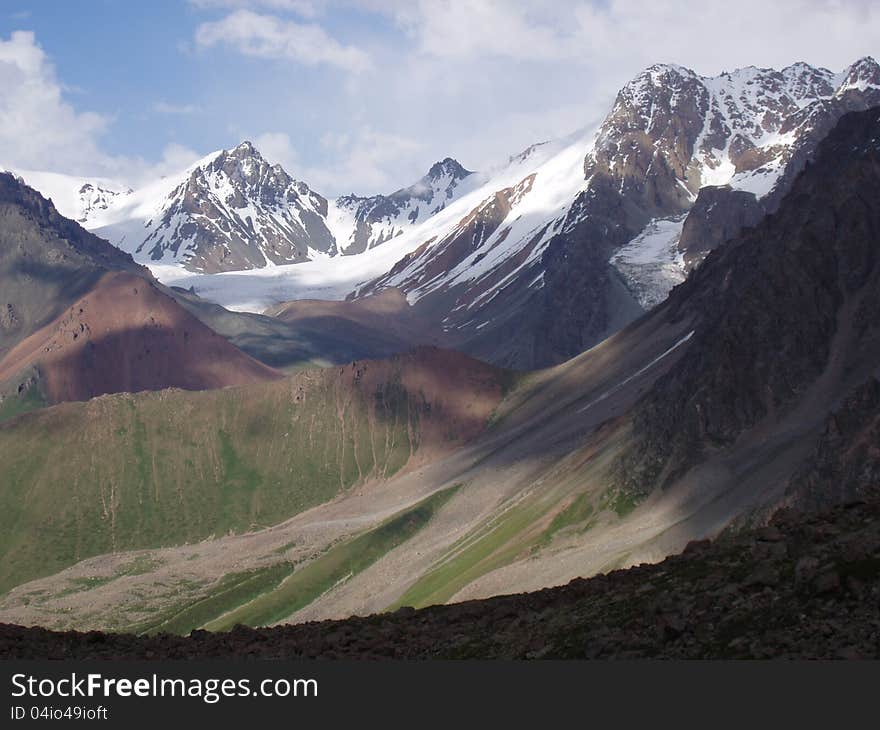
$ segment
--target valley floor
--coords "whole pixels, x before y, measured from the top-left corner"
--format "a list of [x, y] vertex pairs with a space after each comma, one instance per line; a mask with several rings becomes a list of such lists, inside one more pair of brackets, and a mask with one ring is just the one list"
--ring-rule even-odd
[[0, 624], [0, 659], [141, 659], [218, 657], [360, 659], [405, 658], [617, 658], [880, 658], [880, 495], [870, 501], [845, 505], [817, 515], [781, 511], [768, 526], [751, 532], [725, 533], [715, 541], [692, 542], [684, 552], [655, 565], [643, 565], [536, 592], [336, 621], [324, 621], [262, 629], [237, 628], [225, 633], [195, 631], [187, 637], [65, 632]]

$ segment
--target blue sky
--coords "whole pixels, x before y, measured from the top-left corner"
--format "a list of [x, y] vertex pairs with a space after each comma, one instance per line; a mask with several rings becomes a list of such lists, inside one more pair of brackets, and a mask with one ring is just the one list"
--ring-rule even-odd
[[880, 53], [880, 9], [870, 0], [784, 0], [772, 3], [744, 0], [732, 14], [728, 3], [697, 0], [646, 3], [633, 0], [253, 0], [0, 0], [0, 165], [119, 177], [133, 183], [178, 169], [202, 155], [249, 137], [271, 159], [325, 194], [385, 192], [414, 181], [436, 160], [451, 154], [471, 169], [483, 169], [534, 142], [598, 123], [621, 84], [651, 62], [674, 61], [708, 75], [746, 64], [779, 67], [799, 59], [838, 70], [861, 56]]

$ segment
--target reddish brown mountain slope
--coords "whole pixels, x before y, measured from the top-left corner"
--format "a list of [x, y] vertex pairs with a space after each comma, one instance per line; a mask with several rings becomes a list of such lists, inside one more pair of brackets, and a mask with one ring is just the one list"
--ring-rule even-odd
[[35, 369], [39, 371], [45, 394], [52, 401], [83, 400], [105, 393], [163, 389], [170, 387], [199, 390], [251, 383], [280, 377], [279, 373], [249, 357], [201, 323], [145, 279], [126, 272], [108, 272], [102, 276], [91, 290], [75, 302], [57, 318], [22, 341], [0, 360], [0, 382], [8, 381], [24, 371]]

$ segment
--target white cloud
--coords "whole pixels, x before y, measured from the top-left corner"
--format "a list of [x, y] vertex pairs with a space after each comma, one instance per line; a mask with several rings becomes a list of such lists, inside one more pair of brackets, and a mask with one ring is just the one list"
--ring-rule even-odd
[[327, 132], [321, 139], [321, 144], [330, 157], [331, 163], [313, 172], [316, 186], [344, 193], [368, 191], [377, 192], [389, 192], [404, 184], [393, 174], [396, 170], [412, 168], [420, 153], [424, 154], [423, 144], [407, 136], [376, 130], [368, 126], [363, 126], [349, 133], [336, 134]]
[[32, 32], [16, 31], [6, 40], [0, 39], [0, 162], [11, 167], [42, 168], [66, 171], [88, 167], [92, 169], [110, 161], [98, 148], [97, 138], [107, 126], [108, 118], [92, 112], [78, 112], [63, 99], [62, 88], [54, 69], [41, 47], [36, 42]]
[[280, 164], [290, 175], [297, 177], [297, 168], [299, 164], [299, 156], [291, 141], [290, 136], [283, 132], [267, 132], [254, 136], [251, 140], [263, 157], [272, 164]]
[[402, 2], [383, 0], [366, 0], [367, 7], [390, 13], [399, 25], [418, 41], [419, 51], [428, 55], [457, 58], [487, 56], [526, 58], [530, 60], [558, 60], [570, 57], [576, 49], [569, 19], [571, 10], [557, 0], [551, 3], [534, 0], [409, 0]]
[[[306, 164], [289, 135], [283, 132], [268, 132], [251, 137], [252, 143], [268, 162], [280, 164], [292, 176], [306, 182], [317, 192], [332, 197], [353, 192], [364, 193], [390, 192], [402, 185], [390, 172], [402, 168], [418, 170], [418, 158], [424, 155], [423, 144], [410, 138], [381, 132], [367, 127], [361, 127], [345, 133], [324, 132], [319, 140], [322, 162], [318, 164]], [[425, 174], [426, 168], [417, 175]]]
[[585, 61], [597, 68], [625, 67], [630, 71], [657, 62], [674, 61], [707, 75], [747, 65], [781, 67], [802, 60], [839, 70], [860, 57], [880, 52], [880, 7], [877, 3], [860, 0], [847, 2], [839, 0], [740, 0], [734, 8], [728, 2], [701, 2], [697, 0], [645, 3], [634, 0], [612, 0], [605, 6], [582, 4], [573, 7], [575, 23], [584, 42], [582, 48]]
[[160, 159], [156, 162], [148, 162], [139, 158], [119, 162], [127, 172], [126, 181], [133, 186], [154, 181], [159, 178], [179, 173], [206, 155], [178, 143], [171, 143], [164, 148]]
[[167, 144], [159, 161], [149, 161], [137, 156], [109, 155], [102, 148], [99, 140], [111, 122], [107, 117], [93, 112], [76, 110], [64, 97], [67, 88], [58, 79], [53, 65], [31, 32], [19, 31], [12, 33], [8, 40], [0, 39], [0, 165], [14, 169], [41, 170], [88, 176], [106, 176], [134, 185], [184, 169], [202, 155], [180, 144]]
[[196, 30], [195, 40], [198, 46], [206, 48], [225, 44], [248, 56], [292, 61], [309, 66], [326, 64], [356, 72], [365, 71], [370, 65], [369, 56], [359, 48], [343, 45], [328, 35], [319, 25], [298, 23], [271, 15], [261, 14], [245, 9], [240, 9], [219, 20], [202, 23]]
[[416, 41], [419, 53], [442, 58], [505, 57], [527, 62], [550, 60], [575, 62], [618, 77], [621, 69], [630, 75], [647, 64], [667, 60], [691, 67], [707, 75], [745, 65], [782, 66], [802, 58], [837, 69], [861, 56], [880, 52], [880, 4], [872, 0], [739, 0], [734, 9], [728, 1], [710, 0], [604, 0], [595, 2], [555, 0], [354, 0], [358, 5], [388, 15]]
[[[346, 134], [345, 126], [323, 137], [320, 150], [324, 163], [299, 169], [297, 175], [324, 192], [383, 192], [408, 183], [420, 166], [450, 154], [470, 168], [483, 169], [534, 142], [600, 123], [619, 88], [648, 64], [666, 61], [680, 63], [708, 75], [750, 64], [779, 67], [801, 60], [839, 70], [857, 58], [880, 50], [880, 17], [871, 3], [822, 0], [742, 0], [734, 13], [728, 3], [703, 0], [646, 3], [636, 0], [609, 0], [599, 3], [556, 0], [337, 0], [354, 4], [392, 22], [405, 35], [401, 42], [373, 52], [374, 67], [321, 97], [303, 98], [301, 104], [334, 109], [333, 116], [347, 119], [356, 129]], [[416, 147], [386, 141], [419, 139]]]
[[434, 155], [452, 154], [469, 167], [481, 169], [534, 142], [598, 123], [610, 107], [617, 90], [644, 67], [659, 62], [676, 62], [707, 76], [747, 65], [781, 67], [800, 60], [840, 71], [861, 56], [880, 54], [880, 4], [874, 0], [742, 0], [735, 4], [713, 0], [595, 0], [347, 0], [390, 20], [403, 33], [404, 41], [376, 59], [376, 73], [365, 78], [362, 87], [382, 87], [381, 105], [359, 97], [355, 106], [363, 113], [363, 121], [375, 129], [419, 136]]

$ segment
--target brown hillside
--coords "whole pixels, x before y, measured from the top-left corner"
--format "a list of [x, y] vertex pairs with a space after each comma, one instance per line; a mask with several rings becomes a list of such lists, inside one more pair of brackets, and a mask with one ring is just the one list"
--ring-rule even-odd
[[52, 401], [85, 400], [105, 393], [156, 390], [172, 387], [199, 390], [246, 384], [281, 377], [279, 373], [246, 355], [197, 320], [148, 281], [130, 273], [113, 272], [103, 275], [89, 292], [76, 301], [56, 319], [27, 337], [0, 360], [0, 382], [8, 381], [27, 369], [39, 369], [46, 396]]

